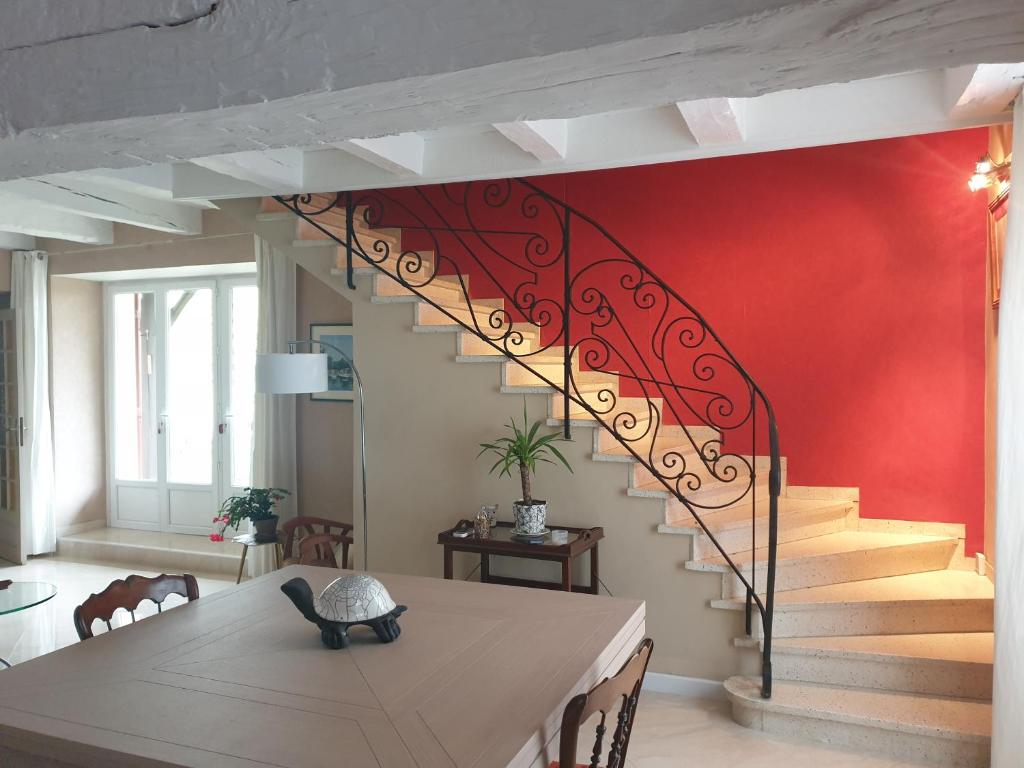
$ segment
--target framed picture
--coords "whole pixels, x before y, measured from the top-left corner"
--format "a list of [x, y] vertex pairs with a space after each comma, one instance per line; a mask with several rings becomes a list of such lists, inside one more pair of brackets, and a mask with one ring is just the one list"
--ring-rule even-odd
[[[328, 384], [329, 388], [327, 392], [310, 394], [310, 399], [316, 401], [354, 401], [354, 376], [350, 365], [339, 356], [336, 350], [326, 346], [321, 348], [328, 358]], [[354, 361], [353, 333], [351, 324], [310, 324], [311, 339], [324, 342], [340, 349]]]

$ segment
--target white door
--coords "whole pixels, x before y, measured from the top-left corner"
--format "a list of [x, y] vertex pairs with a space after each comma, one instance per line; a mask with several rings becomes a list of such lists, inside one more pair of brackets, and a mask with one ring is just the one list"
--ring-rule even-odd
[[20, 503], [19, 453], [23, 440], [24, 421], [19, 417], [17, 378], [15, 320], [13, 310], [0, 310], [0, 558], [15, 563], [24, 563], [27, 546], [25, 539], [25, 530], [21, 524]]
[[238, 417], [251, 419], [253, 405], [244, 403], [246, 390], [252, 398], [255, 355], [255, 320], [251, 320], [252, 352], [246, 353], [246, 328], [236, 328], [235, 316], [248, 321], [248, 312], [232, 310], [232, 302], [255, 307], [255, 300], [242, 290], [256, 291], [251, 278], [108, 286], [108, 426], [111, 474], [110, 525], [206, 535], [223, 498], [231, 493], [231, 479], [247, 479], [236, 468], [251, 463], [251, 430], [233, 428]]

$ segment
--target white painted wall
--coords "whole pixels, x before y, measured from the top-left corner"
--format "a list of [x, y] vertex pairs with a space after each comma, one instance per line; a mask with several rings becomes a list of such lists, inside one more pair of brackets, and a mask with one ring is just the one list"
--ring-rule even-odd
[[449, 125], [567, 117], [716, 96], [742, 96], [918, 69], [932, 69], [982, 61], [1024, 60], [1024, 8], [1018, 0], [977, 0], [955, 4], [941, 0], [804, 0], [703, 0], [681, 3], [670, 0], [571, 0], [554, 4], [546, 0], [432, 0], [419, 3], [338, 3], [331, 0], [224, 0], [215, 6], [210, 0], [76, 3], [74, 15], [61, 0], [21, 0], [0, 4], [0, 176], [9, 179], [52, 171], [126, 166], [269, 147], [312, 146]]
[[[1024, 286], [1024, 195], [1015, 193], [1024, 187], [1024, 169], [1018, 165], [1013, 172], [1014, 193], [1011, 197], [999, 314], [997, 450], [995, 647], [992, 768], [1018, 768], [1024, 754], [1024, 633], [1024, 455]], [[1013, 141], [1019, 155], [1024, 145], [1024, 95], [1017, 97]]]

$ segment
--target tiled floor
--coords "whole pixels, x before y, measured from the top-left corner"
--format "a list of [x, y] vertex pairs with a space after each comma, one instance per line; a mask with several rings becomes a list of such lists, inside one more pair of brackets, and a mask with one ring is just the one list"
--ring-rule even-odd
[[[855, 768], [921, 768], [915, 764], [871, 757], [830, 747], [786, 740], [743, 728], [731, 722], [726, 702], [683, 698], [647, 692], [642, 697], [628, 756], [632, 768], [689, 768], [693, 766], [742, 766], [746, 768]], [[17, 613], [0, 616], [0, 655], [16, 663], [44, 654], [78, 641], [72, 622], [73, 608], [91, 593], [101, 590], [111, 581], [133, 572], [150, 576], [152, 572], [119, 564], [107, 565], [75, 562], [59, 558], [38, 558], [23, 566], [0, 566], [0, 578], [47, 581], [58, 586], [58, 595], [48, 603]], [[233, 579], [199, 577], [200, 595], [206, 595], [232, 585]], [[151, 609], [138, 612], [149, 615]]]
[[641, 698], [627, 757], [630, 768], [691, 768], [695, 766], [758, 768], [922, 768], [922, 764], [871, 756], [826, 745], [785, 739], [742, 727], [732, 722], [727, 701], [686, 698], [646, 692]]
[[[10, 566], [0, 559], [0, 579], [11, 579], [49, 582], [57, 586], [57, 596], [44, 604], [15, 613], [0, 616], [0, 656], [15, 664], [79, 641], [72, 620], [74, 608], [92, 593], [101, 591], [112, 581], [132, 573], [150, 576], [158, 574], [150, 570], [122, 565], [106, 565], [73, 562], [56, 558], [33, 558], [26, 566]], [[233, 584], [234, 580], [227, 577], [202, 577], [198, 577], [200, 595], [210, 594]], [[139, 618], [155, 613], [155, 606], [147, 601], [136, 613]], [[177, 605], [185, 600], [172, 595], [164, 605]], [[124, 623], [130, 623], [130, 615], [120, 613], [114, 617]], [[98, 624], [97, 631], [103, 630]]]

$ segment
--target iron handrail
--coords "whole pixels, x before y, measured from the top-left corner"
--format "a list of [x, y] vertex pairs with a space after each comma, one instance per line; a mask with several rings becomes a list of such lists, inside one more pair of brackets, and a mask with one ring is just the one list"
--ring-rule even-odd
[[[596, 220], [530, 181], [514, 179], [318, 196], [309, 194], [275, 198], [283, 205], [344, 248], [348, 285], [354, 289], [355, 259], [382, 273], [563, 395], [562, 423], [568, 437], [575, 405], [607, 429], [640, 465], [687, 510], [743, 586], [747, 635], [753, 635], [753, 610], [761, 620], [762, 696], [771, 697], [771, 647], [778, 537], [778, 500], [781, 493], [781, 463], [777, 422], [770, 400], [699, 312]], [[751, 511], [751, 556], [749, 580], [703, 519], [702, 513], [740, 505], [749, 496]], [[757, 592], [758, 410], [766, 415], [768, 452], [768, 534], [764, 596]], [[634, 406], [604, 383], [591, 392], [582, 391], [573, 366], [611, 373], [640, 389], [642, 402]], [[467, 285], [471, 276], [501, 294], [502, 306], [477, 309]], [[725, 450], [726, 435], [744, 431], [750, 431], [750, 457]], [[683, 430], [684, 445], [658, 454], [658, 437], [673, 427]], [[653, 317], [658, 321], [642, 347], [629, 317]], [[712, 503], [703, 503], [698, 493], [708, 482], [735, 491]], [[420, 250], [404, 249], [389, 228], [421, 240]], [[442, 301], [431, 287], [439, 276], [455, 298]], [[725, 389], [731, 384], [747, 394], [745, 403]], [[549, 370], [551, 361], [561, 359], [561, 380]], [[675, 381], [682, 372], [696, 381]], [[561, 358], [549, 357], [557, 347]], [[582, 237], [584, 247], [572, 248]], [[623, 295], [612, 300], [612, 289]]]

